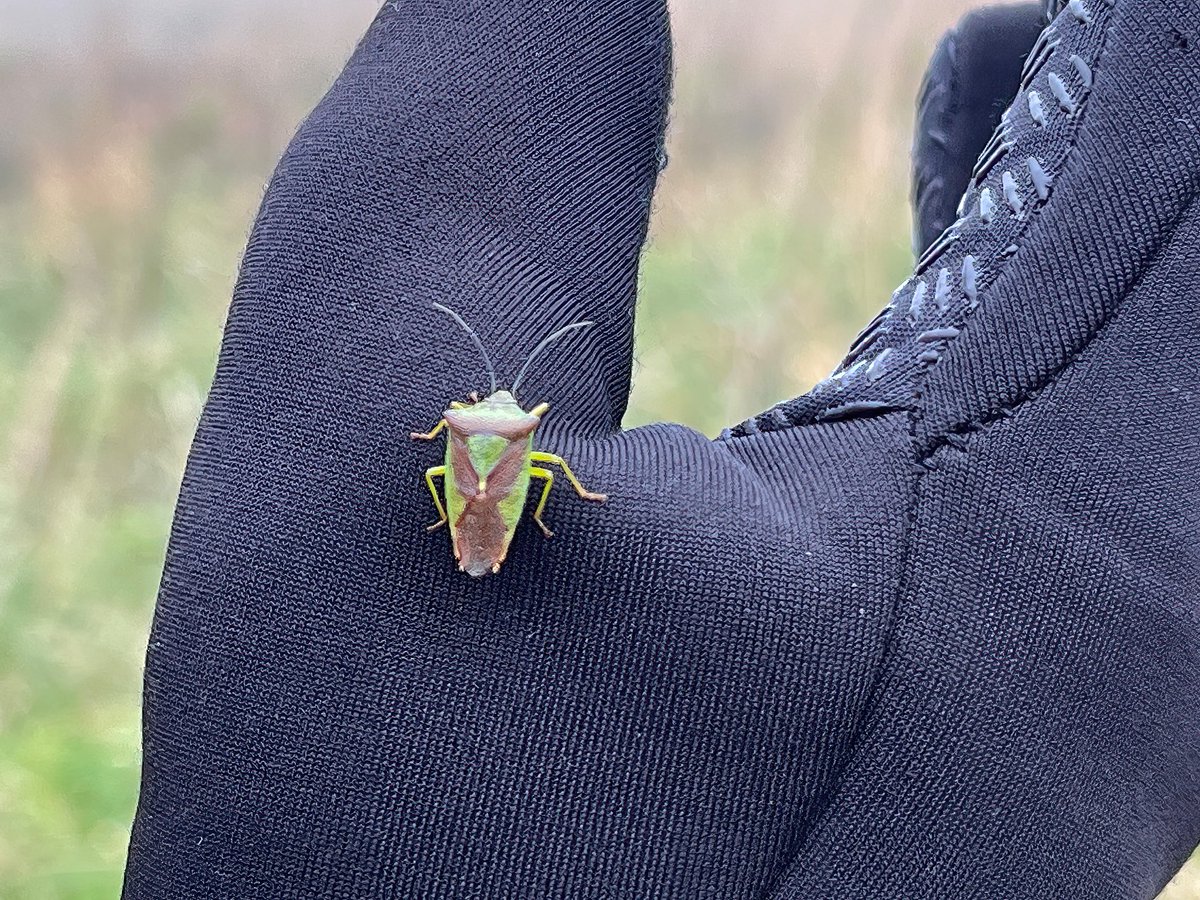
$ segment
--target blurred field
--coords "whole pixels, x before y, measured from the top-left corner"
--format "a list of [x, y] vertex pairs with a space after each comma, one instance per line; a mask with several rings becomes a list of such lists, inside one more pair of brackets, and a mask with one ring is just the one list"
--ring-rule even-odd
[[[333, 77], [378, 5], [364, 0], [330, 3], [57, 0], [40, 6], [0, 0], [0, 480], [0, 899], [116, 897], [138, 775], [140, 668], [173, 504], [191, 435], [213, 370], [226, 305], [247, 231], [266, 179], [294, 127]], [[922, 68], [937, 35], [970, 5], [966, 0], [843, 1], [765, 0], [752, 7], [709, 0], [677, 0], [678, 71], [670, 155], [644, 268], [631, 425], [666, 417], [712, 432], [807, 388], [834, 367], [851, 335], [870, 318], [910, 269], [907, 158], [913, 101]], [[1200, 899], [1200, 865], [1163, 896]]]

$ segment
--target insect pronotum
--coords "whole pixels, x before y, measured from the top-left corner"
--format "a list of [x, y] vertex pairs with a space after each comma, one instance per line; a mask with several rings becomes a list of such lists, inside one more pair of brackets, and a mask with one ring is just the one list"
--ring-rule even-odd
[[[557, 466], [582, 499], [604, 502], [607, 495], [587, 491], [562, 457], [533, 450], [533, 435], [550, 406], [544, 402], [525, 412], [516, 400], [516, 392], [530, 365], [548, 346], [571, 331], [591, 326], [592, 322], [580, 322], [564, 327], [545, 338], [528, 357], [509, 390], [498, 390], [495, 369], [478, 335], [456, 312], [436, 302], [433, 306], [452, 317], [469, 335], [482, 356], [491, 378], [491, 393], [481, 400], [474, 392], [467, 402], [453, 402], [430, 432], [410, 434], [413, 440], [434, 440], [444, 429], [448, 434], [444, 464], [427, 469], [424, 477], [440, 519], [428, 528], [431, 532], [449, 523], [453, 549], [460, 569], [475, 577], [497, 572], [505, 559], [523, 511], [532, 479], [545, 482], [532, 518], [548, 538], [554, 535], [542, 519], [555, 476], [545, 465]], [[438, 492], [433, 479], [443, 477], [445, 505]]]

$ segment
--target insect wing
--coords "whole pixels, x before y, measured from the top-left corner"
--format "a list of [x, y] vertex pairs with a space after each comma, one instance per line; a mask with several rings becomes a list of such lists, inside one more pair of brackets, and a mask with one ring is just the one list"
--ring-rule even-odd
[[[493, 435], [464, 435], [452, 427], [446, 461], [452, 477], [448, 479], [447, 502], [456, 555], [462, 568], [474, 577], [495, 570], [506, 556], [523, 508], [528, 489], [531, 439], [505, 440]], [[481, 475], [472, 454], [472, 442], [490, 442], [503, 441], [498, 454], [487, 453], [490, 466]], [[486, 489], [481, 490], [481, 482], [486, 483]]]

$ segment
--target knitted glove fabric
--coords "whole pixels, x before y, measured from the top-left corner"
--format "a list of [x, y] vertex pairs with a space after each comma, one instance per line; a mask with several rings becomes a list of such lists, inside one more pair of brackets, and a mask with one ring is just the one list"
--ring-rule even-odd
[[[274, 175], [245, 254], [215, 378], [184, 478], [146, 664], [143, 784], [124, 885], [126, 898], [1151, 898], [1200, 839], [1200, 373], [1196, 283], [1200, 277], [1200, 4], [1175, 0], [1072, 0], [1034, 44], [1011, 106], [968, 179], [960, 212], [828, 382], [711, 440], [675, 424], [620, 430], [629, 386], [637, 264], [660, 160], [671, 54], [665, 0], [400, 2], [386, 4], [335, 86], [303, 125]], [[479, 330], [505, 380], [551, 329], [585, 318], [597, 325], [556, 345], [527, 378], [522, 397], [552, 403], [536, 445], [565, 456], [605, 506], [555, 487], [549, 542], [526, 520], [500, 573], [475, 580], [457, 571], [445, 533], [425, 534], [434, 513], [421, 476], [441, 452], [407, 437], [436, 423], [447, 403], [488, 387], [474, 346], [429, 304], [450, 304]]]

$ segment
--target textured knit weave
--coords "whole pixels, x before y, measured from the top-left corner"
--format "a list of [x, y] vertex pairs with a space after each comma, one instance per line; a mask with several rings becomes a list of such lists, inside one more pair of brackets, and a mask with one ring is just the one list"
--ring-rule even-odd
[[[147, 660], [143, 784], [125, 883], [126, 898], [1151, 898], [1200, 839], [1200, 210], [1200, 3], [1192, 0], [1072, 0], [1033, 49], [1014, 101], [950, 228], [829, 383], [713, 441], [676, 425], [619, 432], [629, 381], [636, 268], [659, 164], [671, 65], [664, 1], [401, 0], [386, 5], [341, 77], [297, 134], [273, 179], [245, 255], [215, 379], [184, 479]], [[499, 575], [475, 581], [456, 571], [420, 476], [440, 450], [407, 439], [486, 381], [471, 343], [428, 306], [448, 302], [477, 326], [505, 378], [549, 329], [585, 317], [599, 323], [545, 356], [521, 393], [554, 402], [538, 443], [567, 456], [586, 484], [611, 496], [601, 507], [556, 486], [549, 542], [525, 522]], [[980, 149], [964, 137], [945, 172]]]

